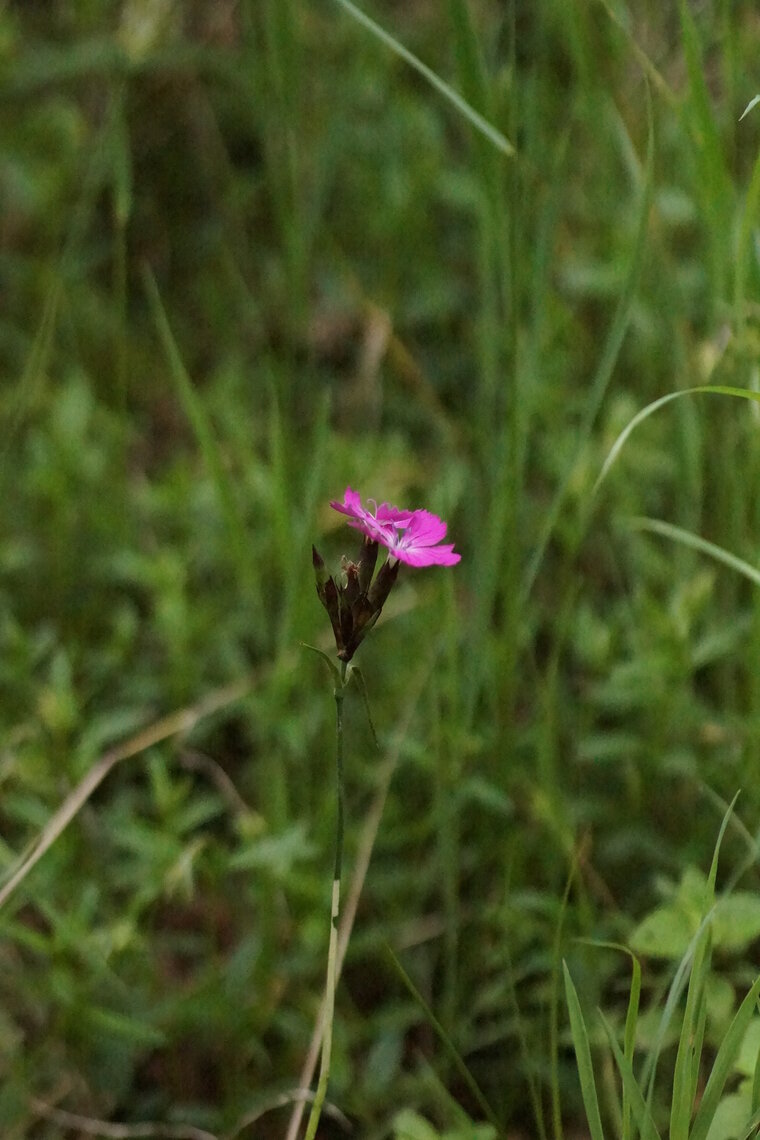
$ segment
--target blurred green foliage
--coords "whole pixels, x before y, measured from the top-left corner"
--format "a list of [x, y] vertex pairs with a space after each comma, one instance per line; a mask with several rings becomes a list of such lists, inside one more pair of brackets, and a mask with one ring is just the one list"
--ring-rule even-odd
[[[662, 517], [754, 562], [760, 539], [758, 422], [744, 401], [677, 400], [634, 433], [598, 497], [592, 486], [613, 440], [647, 400], [700, 382], [758, 386], [757, 201], [746, 197], [758, 150], [760, 115], [737, 119], [756, 89], [757, 16], [750, 0], [687, 4], [472, 0], [372, 4], [372, 15], [518, 146], [515, 160], [497, 154], [443, 99], [334, 3], [288, 0], [38, 0], [0, 5], [0, 486], [0, 857], [5, 873], [106, 749], [183, 706], [200, 710], [195, 722], [119, 764], [0, 913], [0, 1131], [9, 1138], [76, 1135], [43, 1105], [106, 1120], [183, 1122], [221, 1134], [296, 1088], [323, 984], [334, 810], [332, 706], [324, 672], [298, 642], [328, 643], [309, 565], [312, 540], [335, 565], [354, 539], [326, 504], [350, 483], [365, 495], [439, 511], [464, 558], [457, 570], [405, 573], [361, 657], [383, 746], [399, 752], [338, 995], [331, 1095], [361, 1136], [458, 1135], [478, 1109], [426, 1018], [386, 963], [391, 944], [505, 1126], [536, 1134], [554, 1096], [569, 1123], [583, 1112], [564, 1013], [553, 1060], [550, 1024], [559, 1007], [559, 955], [567, 955], [583, 1004], [624, 1010], [625, 965], [574, 940], [579, 936], [621, 940], [676, 901], [658, 903], [658, 882], [684, 883], [708, 864], [723, 806], [741, 786], [738, 814], [753, 836], [760, 825], [760, 606], [749, 584], [691, 551], [625, 525], [631, 515]], [[347, 706], [348, 874], [382, 771], [358, 698]], [[756, 926], [714, 964], [731, 997], [745, 992]], [[248, 1128], [250, 1135], [285, 1135], [287, 1107]], [[738, 867], [747, 849], [738, 829], [725, 838], [725, 865]], [[657, 1001], [664, 979], [658, 961], [644, 971], [644, 999]], [[736, 898], [756, 900], [757, 870], [749, 871]], [[213, 699], [245, 678], [245, 695]]]

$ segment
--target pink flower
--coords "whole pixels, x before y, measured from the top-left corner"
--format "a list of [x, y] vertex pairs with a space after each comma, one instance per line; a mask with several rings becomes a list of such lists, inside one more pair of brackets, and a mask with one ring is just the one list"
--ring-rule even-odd
[[437, 516], [423, 509], [413, 511], [402, 510], [385, 502], [376, 507], [374, 513], [364, 508], [358, 493], [347, 487], [344, 496], [343, 504], [333, 500], [330, 506], [349, 517], [349, 524], [359, 530], [370, 539], [383, 545], [388, 549], [390, 558], [418, 568], [433, 565], [453, 565], [459, 562], [461, 556], [454, 551], [452, 544], [441, 543], [447, 532], [446, 523]]

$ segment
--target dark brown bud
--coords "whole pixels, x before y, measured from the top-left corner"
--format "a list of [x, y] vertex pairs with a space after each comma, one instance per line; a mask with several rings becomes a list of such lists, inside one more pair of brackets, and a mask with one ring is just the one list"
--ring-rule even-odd
[[387, 559], [378, 573], [369, 591], [368, 598], [374, 612], [378, 617], [398, 576], [400, 565], [400, 561]]
[[343, 570], [346, 577], [346, 583], [344, 589], [345, 600], [350, 607], [353, 607], [361, 593], [359, 568], [357, 564], [344, 558], [343, 563]]
[[312, 545], [312, 559], [318, 593], [328, 577], [325, 570], [325, 563], [314, 545]]
[[374, 572], [378, 554], [378, 543], [365, 536], [358, 559], [359, 575], [359, 582], [362, 593], [366, 594], [369, 590]]

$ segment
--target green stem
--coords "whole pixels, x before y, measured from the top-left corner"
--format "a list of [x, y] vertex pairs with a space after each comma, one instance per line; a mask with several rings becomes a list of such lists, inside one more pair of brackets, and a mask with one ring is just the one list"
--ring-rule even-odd
[[342, 662], [339, 681], [334, 692], [336, 707], [336, 756], [337, 802], [336, 845], [331, 907], [331, 916], [324, 1012], [324, 1022], [319, 1079], [308, 1122], [305, 1140], [314, 1140], [327, 1090], [330, 1068], [337, 970], [338, 923], [343, 850], [344, 822], [344, 799], [343, 776], [344, 759], [343, 738], [343, 702], [346, 684], [347, 664]]

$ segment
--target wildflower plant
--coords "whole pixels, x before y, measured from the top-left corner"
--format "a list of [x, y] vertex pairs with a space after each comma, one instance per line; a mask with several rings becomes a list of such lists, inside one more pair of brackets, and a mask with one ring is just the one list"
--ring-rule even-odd
[[[348, 524], [364, 536], [356, 559], [343, 557], [339, 576], [330, 575], [320, 554], [312, 547], [317, 594], [329, 617], [334, 637], [339, 665], [320, 650], [316, 650], [327, 663], [332, 673], [336, 706], [336, 749], [337, 797], [336, 849], [332, 894], [324, 1024], [319, 1078], [306, 1132], [306, 1140], [313, 1140], [319, 1123], [329, 1077], [337, 965], [337, 941], [344, 826], [343, 770], [344, 766], [343, 721], [343, 700], [352, 673], [351, 662], [363, 639], [376, 623], [399, 574], [402, 563], [415, 568], [456, 565], [461, 559], [452, 544], [443, 543], [448, 527], [443, 520], [425, 509], [407, 510], [368, 499], [373, 509], [364, 508], [359, 493], [347, 486], [342, 502], [331, 501], [331, 508], [348, 517]], [[376, 570], [380, 545], [386, 549], [387, 554], [380, 568]]]

